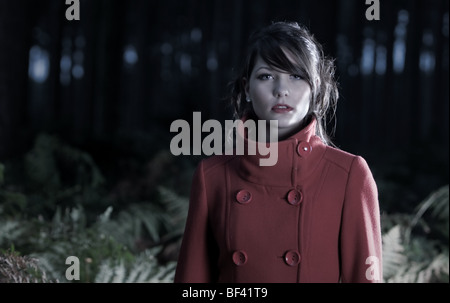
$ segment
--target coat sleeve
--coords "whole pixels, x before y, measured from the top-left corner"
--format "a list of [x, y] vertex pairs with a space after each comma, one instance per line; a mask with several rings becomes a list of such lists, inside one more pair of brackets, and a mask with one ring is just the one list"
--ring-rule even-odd
[[184, 233], [178, 259], [174, 282], [177, 283], [207, 283], [212, 282], [211, 266], [212, 254], [211, 249], [213, 241], [209, 227], [208, 208], [203, 167], [203, 163], [201, 161], [194, 174], [192, 182], [188, 214]]
[[344, 283], [369, 283], [382, 282], [382, 246], [377, 186], [370, 170], [365, 160], [361, 157], [355, 157], [352, 163], [347, 184], [343, 210], [340, 240], [341, 266], [341, 281]]

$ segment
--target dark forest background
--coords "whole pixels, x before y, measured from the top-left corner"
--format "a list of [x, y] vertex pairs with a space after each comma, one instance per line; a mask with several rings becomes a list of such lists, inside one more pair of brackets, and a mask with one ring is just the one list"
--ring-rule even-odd
[[[95, 218], [110, 205], [121, 211], [138, 202], [161, 200], [161, 191], [178, 201], [188, 196], [192, 171], [202, 156], [173, 157], [168, 148], [174, 134], [169, 131], [170, 124], [177, 119], [192, 121], [192, 111], [201, 111], [202, 119], [231, 120], [231, 110], [227, 103], [227, 85], [240, 65], [248, 36], [252, 31], [273, 21], [296, 21], [306, 25], [323, 45], [326, 54], [336, 59], [340, 92], [334, 141], [339, 148], [366, 157], [379, 186], [382, 214], [414, 213], [431, 193], [446, 186], [448, 194], [449, 151], [449, 2], [444, 0], [380, 0], [380, 21], [369, 21], [364, 17], [368, 6], [364, 0], [250, 0], [188, 0], [184, 1], [112, 0], [81, 1], [80, 21], [69, 21], [64, 17], [67, 6], [64, 0], [0, 0], [0, 184], [3, 188], [3, 214], [14, 214], [28, 220], [38, 214], [51, 218], [58, 207], [82, 204]], [[142, 249], [170, 241], [148, 225], [147, 234], [135, 244]], [[165, 257], [170, 260], [176, 259], [176, 246]], [[34, 251], [25, 245], [22, 251]]]

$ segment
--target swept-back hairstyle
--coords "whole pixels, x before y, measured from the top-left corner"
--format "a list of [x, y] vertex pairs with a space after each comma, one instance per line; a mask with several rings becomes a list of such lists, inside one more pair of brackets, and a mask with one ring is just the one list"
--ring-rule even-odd
[[[258, 56], [273, 68], [280, 71], [297, 74], [310, 84], [311, 90], [310, 108], [304, 120], [309, 120], [314, 116], [317, 121], [316, 135], [320, 137], [325, 144], [332, 145], [330, 137], [326, 131], [328, 117], [334, 119], [339, 95], [337, 83], [335, 79], [335, 66], [333, 60], [325, 56], [322, 47], [308, 29], [295, 22], [275, 22], [255, 32], [250, 37], [246, 56], [242, 69], [234, 80], [230, 83], [231, 89], [231, 104], [234, 109], [234, 118], [239, 119], [245, 116], [256, 118], [251, 103], [246, 102], [244, 78], [249, 79]], [[294, 62], [289, 59], [286, 53], [292, 58]]]

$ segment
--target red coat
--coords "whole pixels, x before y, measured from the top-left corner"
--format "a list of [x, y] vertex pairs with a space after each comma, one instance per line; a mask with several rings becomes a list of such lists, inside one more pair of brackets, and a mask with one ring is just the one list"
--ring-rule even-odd
[[259, 156], [213, 156], [202, 161], [197, 168], [193, 179], [188, 216], [175, 276], [175, 282], [268, 282], [379, 282], [382, 277], [380, 219], [376, 184], [366, 161], [362, 158], [325, 145], [315, 134], [316, 121], [314, 119], [306, 128], [288, 139], [278, 142], [278, 163], [274, 166], [259, 166]]

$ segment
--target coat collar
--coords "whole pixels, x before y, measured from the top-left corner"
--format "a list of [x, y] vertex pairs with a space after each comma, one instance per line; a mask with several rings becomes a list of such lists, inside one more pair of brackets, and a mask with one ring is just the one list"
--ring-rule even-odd
[[[255, 155], [243, 155], [239, 157], [239, 175], [244, 179], [252, 183], [275, 186], [288, 186], [295, 187], [298, 182], [308, 177], [315, 169], [318, 163], [323, 156], [326, 149], [326, 145], [322, 141], [316, 134], [316, 125], [317, 121], [314, 117], [309, 124], [300, 131], [287, 139], [277, 142], [278, 150], [278, 158], [277, 163], [273, 166], [260, 166], [260, 158], [268, 158], [268, 156], [263, 156], [258, 153]], [[249, 143], [248, 139], [244, 138], [246, 148]]]

